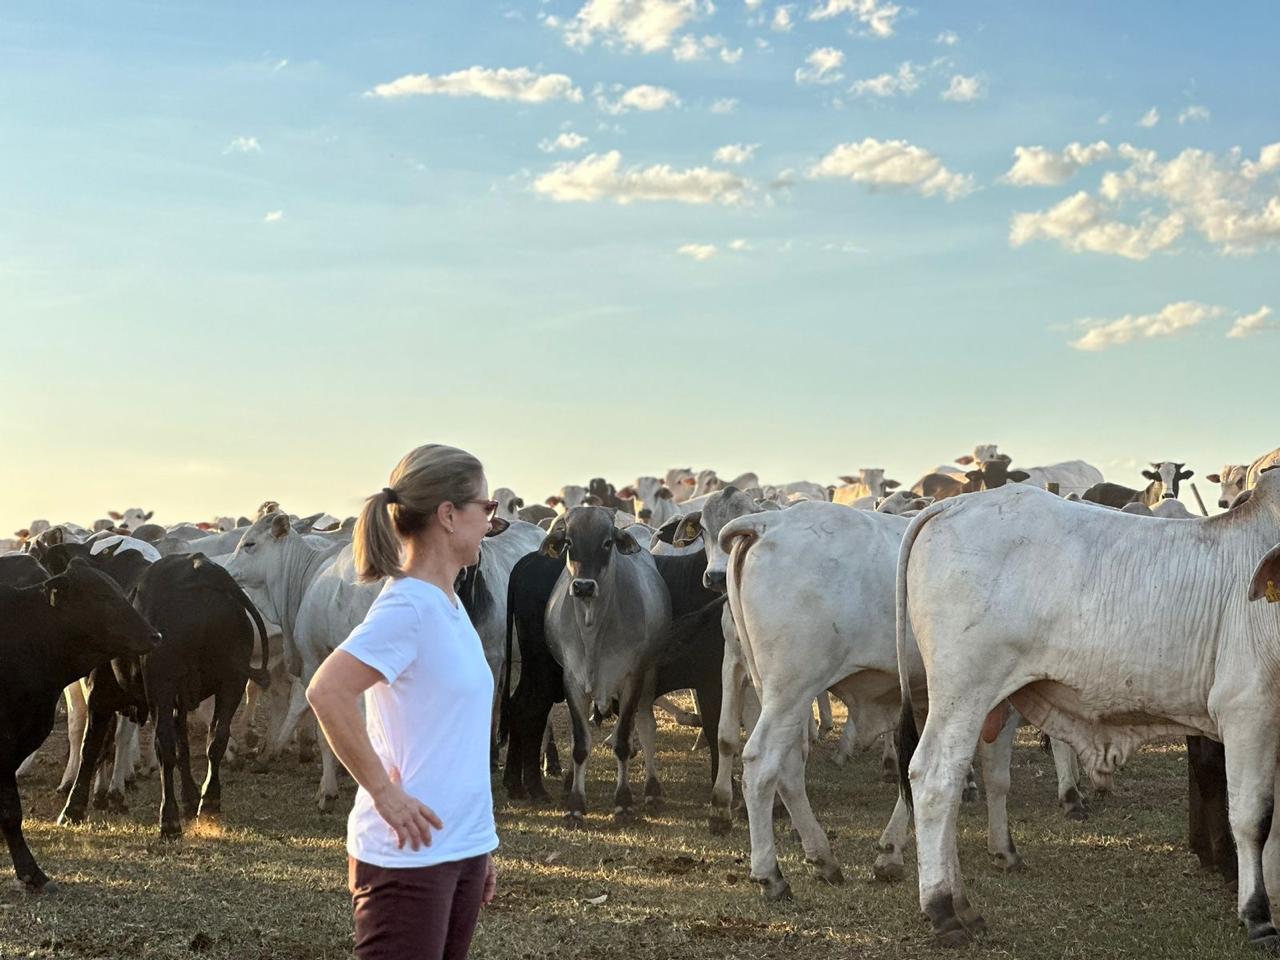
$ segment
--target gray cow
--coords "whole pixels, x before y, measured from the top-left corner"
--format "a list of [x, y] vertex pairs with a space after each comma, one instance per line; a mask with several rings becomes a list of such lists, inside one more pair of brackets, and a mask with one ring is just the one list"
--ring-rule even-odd
[[671, 597], [651, 555], [625, 530], [616, 527], [610, 509], [591, 506], [573, 508], [555, 521], [540, 549], [545, 556], [566, 559], [566, 567], [554, 589], [546, 611], [546, 635], [550, 651], [562, 667], [573, 732], [573, 771], [567, 801], [566, 826], [583, 826], [586, 811], [585, 776], [591, 741], [588, 719], [592, 706], [605, 715], [617, 700], [619, 720], [613, 737], [618, 769], [613, 811], [616, 820], [629, 819], [633, 801], [627, 777], [632, 725], [636, 724], [644, 751], [646, 771], [645, 802], [657, 802], [661, 795], [656, 768], [656, 725], [652, 714], [657, 652], [671, 622]]

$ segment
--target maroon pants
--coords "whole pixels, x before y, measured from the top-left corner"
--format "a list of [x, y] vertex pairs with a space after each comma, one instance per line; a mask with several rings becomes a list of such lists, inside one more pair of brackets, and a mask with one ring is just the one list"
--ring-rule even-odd
[[488, 855], [484, 854], [463, 860], [416, 868], [384, 868], [349, 858], [349, 887], [352, 897], [355, 927], [355, 956], [360, 960], [462, 960], [466, 958], [480, 909]]

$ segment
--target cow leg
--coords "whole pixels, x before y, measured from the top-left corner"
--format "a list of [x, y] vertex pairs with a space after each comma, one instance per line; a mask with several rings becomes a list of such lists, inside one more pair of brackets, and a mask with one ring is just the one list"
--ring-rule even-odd
[[831, 761], [838, 766], [843, 766], [852, 756], [856, 747], [857, 739], [857, 727], [853, 717], [853, 712], [847, 700], [840, 698], [845, 704], [847, 712], [845, 722], [835, 749], [831, 756]]
[[550, 711], [552, 705], [549, 704], [543, 738], [542, 749], [545, 760], [545, 774], [550, 777], [559, 777], [562, 773], [561, 764], [555, 739], [554, 723]]
[[1012, 838], [1008, 822], [1007, 799], [1011, 784], [1011, 764], [1014, 739], [1022, 718], [1014, 711], [1010, 710], [1005, 723], [993, 743], [979, 742], [979, 752], [982, 764], [983, 778], [987, 801], [988, 823], [988, 847], [990, 855], [999, 859], [1001, 866], [1008, 871], [1020, 869], [1023, 864]]
[[128, 806], [124, 796], [128, 778], [133, 769], [138, 731], [138, 725], [122, 716], [118, 716], [116, 724], [115, 756], [112, 773], [105, 797], [107, 809], [113, 812], [127, 812]]
[[571, 828], [585, 826], [586, 801], [585, 790], [586, 766], [591, 747], [591, 737], [587, 717], [591, 706], [589, 698], [576, 689], [566, 689], [566, 698], [571, 719], [573, 750], [573, 768], [566, 778], [566, 805], [565, 826]]
[[1200, 781], [1199, 767], [1201, 744], [1205, 738], [1197, 736], [1186, 736], [1188, 785], [1188, 838], [1190, 848], [1199, 860], [1202, 869], [1208, 870], [1213, 868], [1213, 850], [1205, 817]]
[[895, 882], [905, 878], [904, 851], [909, 838], [911, 823], [911, 811], [900, 792], [891, 817], [877, 844], [878, 853], [873, 868], [873, 877], [883, 882]]
[[[295, 678], [290, 688], [288, 704], [284, 718], [274, 739], [265, 755], [260, 757], [257, 765], [260, 770], [266, 770], [269, 765], [266, 761], [276, 759], [284, 752], [289, 740], [303, 715], [308, 709], [305, 697], [305, 682]], [[314, 667], [309, 673], [314, 674]]]
[[886, 732], [882, 737], [881, 782], [897, 784], [898, 780], [898, 758], [895, 739], [893, 732]]
[[57, 790], [59, 794], [68, 794], [77, 777], [87, 721], [87, 708], [84, 690], [79, 679], [64, 689], [67, 717], [69, 750], [67, 763]]
[[1249, 941], [1256, 946], [1272, 950], [1280, 949], [1280, 935], [1273, 924], [1269, 899], [1264, 880], [1262, 858], [1264, 845], [1271, 831], [1275, 795], [1277, 732], [1274, 723], [1263, 722], [1255, 715], [1251, 717], [1220, 719], [1220, 729], [1223, 735], [1229, 799], [1229, 819], [1237, 850], [1238, 866], [1238, 916], [1245, 925]]
[[[624, 689], [620, 698], [618, 719], [613, 731], [613, 747], [617, 765], [617, 779], [614, 797], [614, 819], [618, 822], [626, 822], [631, 819], [633, 798], [629, 785], [629, 764], [632, 727], [643, 727], [643, 718], [646, 714], [653, 724], [653, 699], [645, 696], [643, 705], [639, 704], [642, 684], [632, 680]], [[647, 737], [644, 743], [646, 770], [651, 762], [654, 749]]]
[[719, 767], [718, 728], [722, 711], [721, 706], [722, 688], [719, 684], [719, 677], [704, 678], [704, 686], [695, 691], [699, 706], [699, 713], [702, 730], [702, 738], [708, 751], [711, 777], [711, 783], [715, 783], [718, 777]]
[[812, 696], [806, 696], [789, 709], [777, 709], [772, 696], [766, 696], [760, 718], [743, 751], [743, 788], [746, 800], [751, 844], [751, 878], [761, 884], [764, 897], [769, 900], [790, 899], [791, 892], [777, 862], [773, 825], [773, 805], [785, 754], [807, 748], [812, 722]]
[[23, 777], [30, 773], [36, 765], [38, 750], [29, 755], [19, 766], [16, 772], [16, 777]]
[[1050, 745], [1056, 769], [1059, 801], [1067, 818], [1076, 821], [1087, 821], [1088, 813], [1078, 786], [1079, 778], [1079, 764], [1075, 750], [1062, 741], [1051, 738]]
[[159, 764], [155, 746], [155, 730], [154, 723], [144, 723], [139, 726], [138, 737], [138, 761], [135, 774], [140, 778], [147, 778], [159, 768]]
[[1225, 757], [1222, 743], [1203, 737], [1188, 737], [1189, 817], [1189, 836], [1191, 849], [1199, 857], [1202, 869], [1218, 871], [1229, 886], [1237, 881], [1237, 860], [1235, 847], [1230, 834], [1226, 785]]
[[177, 727], [172, 706], [164, 706], [155, 710], [155, 740], [161, 767], [161, 795], [160, 828], [162, 838], [174, 839], [182, 835], [182, 824], [175, 795], [174, 778], [174, 769], [177, 762]]
[[[199, 792], [192, 773], [191, 766], [190, 747], [187, 712], [179, 706], [174, 712], [175, 736], [175, 754], [182, 799], [182, 813], [188, 820], [197, 817], [199, 808]], [[213, 727], [211, 722], [208, 728], [208, 737], [213, 735]]]
[[744, 695], [743, 685], [748, 681], [746, 668], [735, 643], [732, 647], [726, 641], [721, 672], [722, 696], [716, 741], [718, 754], [717, 768], [711, 795], [711, 808], [708, 825], [711, 834], [723, 834], [729, 832], [732, 822], [734, 760], [740, 749], [741, 738], [740, 724]]
[[533, 802], [543, 802], [551, 800], [543, 782], [542, 736], [535, 737], [534, 731], [542, 730], [547, 738], [546, 757], [546, 775], [554, 777], [561, 777], [559, 758], [556, 752], [551, 715], [553, 705], [550, 695], [539, 695], [536, 691], [516, 715], [521, 728], [520, 735], [520, 765], [518, 771], [527, 797]]
[[[957, 946], [969, 943], [973, 935], [985, 929], [985, 923], [968, 903], [960, 873], [957, 848], [957, 824], [960, 800], [966, 778], [971, 774], [971, 758], [986, 716], [986, 711], [956, 711], [949, 714], [935, 705], [930, 712], [910, 767], [916, 829], [921, 909], [932, 925], [935, 941], [942, 946]], [[930, 704], [955, 704], [945, 691], [931, 690]]]
[[14, 772], [7, 763], [0, 767], [0, 829], [4, 834], [18, 881], [31, 893], [53, 892], [57, 889], [39, 867], [25, 840], [22, 830], [22, 807]]
[[818, 740], [822, 739], [833, 730], [834, 725], [832, 712], [831, 699], [828, 693], [824, 690], [816, 698], [818, 714]]
[[[646, 809], [653, 810], [659, 809], [663, 804], [663, 792], [658, 776], [657, 745], [657, 733], [656, 720], [651, 709], [646, 709], [642, 706], [636, 711], [634, 721], [644, 753], [645, 771], [644, 802]], [[651, 691], [652, 677], [645, 682]]]
[[86, 819], [90, 790], [106, 741], [114, 726], [115, 713], [90, 701], [86, 706], [87, 716], [75, 779], [70, 789], [66, 803], [57, 821], [61, 824], [82, 823]]
[[338, 796], [337, 776], [336, 772], [337, 766], [336, 758], [326, 738], [320, 738], [319, 747], [322, 765], [322, 774], [316, 797], [319, 810], [326, 813], [331, 812], [335, 806]]
[[808, 739], [801, 737], [797, 749], [786, 750], [781, 754], [778, 774], [778, 789], [790, 815], [794, 828], [798, 831], [807, 862], [814, 865], [820, 878], [831, 884], [842, 884], [844, 879], [841, 869], [832, 852], [828, 838], [813, 812], [807, 794], [805, 779], [806, 763], [809, 751]]
[[218, 816], [221, 812], [221, 796], [220, 767], [230, 741], [234, 715], [244, 691], [243, 680], [224, 681], [215, 697], [212, 719], [208, 734], [206, 751], [207, 763], [206, 778], [201, 792], [197, 817]]

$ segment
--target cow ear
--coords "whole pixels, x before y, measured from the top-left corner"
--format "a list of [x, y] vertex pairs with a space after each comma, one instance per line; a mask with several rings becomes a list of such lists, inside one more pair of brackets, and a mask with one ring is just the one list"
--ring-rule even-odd
[[965, 473], [966, 478], [971, 481], [980, 481], [983, 477], [983, 473], [979, 470], [972, 470]]
[[1194, 471], [1190, 470], [1182, 470], [1177, 475], [1178, 479], [1183, 480], [1189, 479], [1190, 477], [1194, 476]]
[[629, 485], [617, 491], [616, 496], [622, 500], [634, 500], [636, 497], [636, 492], [633, 486]]
[[116, 511], [108, 511], [108, 515], [111, 519], [115, 520], [119, 520], [123, 519], [123, 515]]
[[617, 551], [624, 555], [633, 555], [639, 553], [640, 546], [633, 536], [624, 529], [615, 528], [613, 532], [613, 538]]
[[962, 465], [968, 465], [974, 463], [974, 457], [971, 455], [964, 455], [955, 459], [955, 463]]
[[1220, 474], [1215, 473], [1213, 474], [1206, 475], [1205, 479], [1210, 483], [1219, 484], [1222, 482]]
[[502, 518], [494, 517], [490, 522], [490, 526], [484, 537], [492, 537], [500, 535], [510, 527], [510, 522]]
[[554, 495], [548, 497], [544, 502], [546, 506], [555, 508], [554, 507], [564, 502], [562, 497]]
[[842, 483], [846, 485], [850, 485], [857, 482], [857, 478], [850, 475], [841, 475], [837, 477]]
[[700, 520], [701, 516], [701, 511], [695, 511], [686, 515], [681, 521], [676, 530], [674, 541], [674, 546], [681, 547], [689, 546], [697, 540], [701, 534]]
[[1159, 474], [1155, 471], [1145, 470], [1141, 472], [1143, 477], [1149, 480], [1156, 481], [1161, 479]]
[[292, 529], [288, 516], [282, 513], [278, 513], [272, 516], [271, 533], [274, 538], [278, 539], [286, 537]]
[[884, 489], [889, 490], [893, 490], [901, 485], [899, 481], [893, 480], [884, 480], [883, 485]]
[[696, 486], [697, 481], [695, 477], [688, 476], [681, 478], [680, 483], [685, 486]]
[[567, 540], [567, 525], [562, 517], [553, 522], [539, 548], [539, 552], [550, 559], [561, 559], [565, 551]]
[[1016, 482], [1020, 482], [1029, 479], [1030, 474], [1021, 470], [1015, 470], [1007, 472], [1007, 479]]
[[154, 511], [149, 511], [143, 515], [143, 520], [146, 521], [150, 520], [153, 515]]
[[1275, 546], [1262, 559], [1253, 574], [1249, 588], [1248, 599], [1252, 602], [1264, 597], [1268, 603], [1280, 602], [1280, 546]]
[[656, 495], [658, 499], [670, 500], [673, 499], [673, 492], [666, 486], [659, 488]]

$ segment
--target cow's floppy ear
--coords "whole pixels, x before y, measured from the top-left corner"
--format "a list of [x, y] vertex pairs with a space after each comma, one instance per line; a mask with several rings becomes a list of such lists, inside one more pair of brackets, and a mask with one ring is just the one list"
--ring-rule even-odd
[[1194, 471], [1190, 470], [1180, 470], [1176, 475], [1179, 480], [1184, 480], [1188, 479], [1194, 475]]
[[615, 493], [617, 497], [622, 500], [634, 500], [637, 495], [633, 486], [629, 485], [622, 488]]
[[1029, 479], [1030, 474], [1021, 470], [1014, 470], [1007, 473], [1007, 479], [1016, 482], [1020, 482]]
[[108, 517], [114, 520], [119, 520], [123, 519], [123, 515], [116, 511], [108, 511]]
[[553, 522], [539, 549], [540, 554], [552, 559], [562, 559], [567, 543], [567, 524], [562, 516]]
[[674, 546], [681, 547], [689, 546], [697, 540], [701, 535], [700, 519], [701, 511], [694, 511], [684, 516], [677, 527], [673, 541]]
[[276, 540], [287, 536], [292, 529], [288, 516], [282, 513], [277, 513], [272, 516], [271, 529], [271, 534]]
[[657, 499], [671, 500], [673, 497], [672, 491], [667, 487], [664, 486], [659, 488], [656, 495]]
[[1254, 572], [1249, 588], [1248, 599], [1252, 602], [1264, 597], [1268, 603], [1280, 602], [1280, 546], [1275, 546], [1262, 559]]
[[1206, 475], [1205, 479], [1210, 483], [1219, 484], [1222, 482], [1220, 474], [1215, 473], [1213, 474]]
[[967, 454], [955, 459], [956, 464], [967, 465], [974, 463], [975, 461], [973, 456]]
[[841, 475], [837, 477], [842, 483], [846, 485], [850, 485], [857, 482], [857, 478], [850, 475]]
[[506, 531], [510, 526], [510, 522], [502, 518], [494, 517], [490, 522], [490, 526], [484, 537], [491, 537], [497, 536]]
[[969, 480], [974, 481], [979, 481], [984, 478], [981, 470], [972, 470], [965, 473], [965, 477]]
[[556, 495], [551, 495], [544, 502], [547, 507], [554, 507], [564, 502], [563, 498]]
[[1159, 473], [1149, 470], [1144, 470], [1141, 475], [1148, 480], [1157, 481], [1161, 479]]
[[888, 490], [892, 490], [900, 486], [901, 486], [900, 482], [895, 480], [884, 480], [883, 485], [884, 489]]
[[696, 486], [697, 481], [695, 477], [690, 476], [686, 476], [681, 478], [680, 483], [685, 486]]
[[614, 528], [613, 533], [613, 538], [617, 551], [624, 555], [632, 555], [636, 554], [641, 550], [640, 546], [633, 536], [624, 529]]
[[149, 520], [153, 515], [154, 511], [149, 511], [144, 514], [143, 519], [145, 521]]

